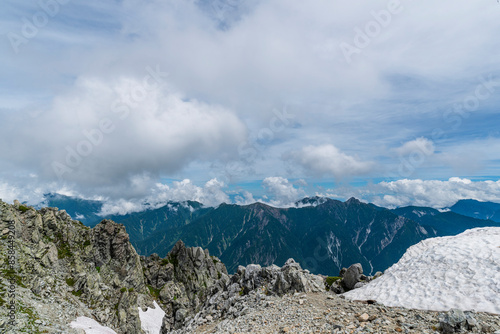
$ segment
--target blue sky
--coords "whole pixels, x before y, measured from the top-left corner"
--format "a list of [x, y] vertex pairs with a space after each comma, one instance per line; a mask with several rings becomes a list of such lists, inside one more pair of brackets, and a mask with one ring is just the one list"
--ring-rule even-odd
[[288, 205], [303, 196], [321, 195], [344, 199], [354, 196], [381, 205], [395, 206], [414, 204], [444, 207], [463, 197], [500, 202], [500, 93], [500, 19], [500, 6], [495, 0], [423, 2], [405, 1], [292, 1], [205, 0], [201, 1], [133, 0], [94, 2], [75, 0], [46, 0], [42, 1], [4, 1], [0, 15], [0, 140], [0, 198], [37, 203], [45, 192], [58, 192], [89, 198], [106, 198], [114, 207], [139, 207], [143, 200], [160, 204], [165, 200], [194, 199], [213, 205], [225, 201], [244, 203], [260, 200], [276, 205]]

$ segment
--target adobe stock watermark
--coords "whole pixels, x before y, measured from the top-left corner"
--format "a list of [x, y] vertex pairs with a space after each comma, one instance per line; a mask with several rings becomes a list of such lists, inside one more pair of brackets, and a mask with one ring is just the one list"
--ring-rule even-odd
[[354, 29], [355, 35], [353, 38], [352, 44], [346, 42], [342, 42], [339, 46], [345, 59], [349, 65], [351, 64], [353, 55], [359, 55], [362, 51], [364, 49], [370, 45], [373, 39], [377, 38], [382, 32], [386, 28], [391, 24], [394, 16], [402, 12], [403, 8], [400, 0], [392, 0], [387, 4], [386, 8], [379, 11], [371, 11], [372, 20], [368, 21], [362, 29], [357, 25]]
[[[316, 237], [317, 244], [313, 251], [313, 256], [308, 257], [304, 259], [304, 268], [306, 268], [312, 272], [317, 272], [325, 261], [331, 261], [339, 268], [339, 272], [342, 267], [342, 254], [340, 246], [340, 241], [334, 236], [333, 240], [331, 235], [326, 237], [327, 241], [320, 237]], [[332, 249], [333, 246], [337, 249]], [[334, 242], [332, 245], [332, 241]]]
[[397, 173], [388, 176], [390, 177], [410, 177], [417, 169], [423, 165], [428, 158], [434, 154], [434, 148], [435, 144], [442, 140], [446, 139], [446, 134], [451, 130], [456, 130], [461, 127], [465, 119], [469, 118], [472, 113], [479, 110], [481, 103], [491, 98], [500, 86], [500, 81], [496, 80], [492, 74], [487, 78], [483, 76], [479, 77], [479, 82], [472, 92], [463, 98], [460, 102], [456, 103], [445, 111], [442, 118], [446, 126], [433, 129], [426, 142], [420, 141], [415, 141], [415, 148], [408, 154], [404, 156], [400, 156], [400, 163], [397, 169]]
[[[82, 129], [82, 135], [83, 139], [73, 146], [67, 145], [65, 148], [66, 153], [64, 161], [53, 161], [51, 165], [54, 172], [60, 181], [66, 173], [70, 173], [80, 166], [84, 159], [92, 154], [95, 148], [99, 146], [104, 142], [105, 136], [113, 133], [116, 129], [116, 119], [114, 120], [110, 117], [103, 117], [98, 123], [96, 127], [91, 129]], [[111, 113], [121, 120], [125, 120], [130, 114], [133, 109], [138, 107], [148, 96], [152, 92], [164, 85], [168, 73], [160, 70], [159, 65], [154, 69], [149, 66], [145, 67], [147, 74], [143, 78], [141, 84], [133, 87], [125, 94], [119, 97], [112, 102], [110, 106]]]
[[7, 320], [7, 325], [14, 329], [17, 324], [16, 315], [17, 307], [16, 302], [17, 290], [16, 273], [17, 259], [15, 245], [16, 232], [15, 221], [10, 221], [7, 223], [8, 227], [6, 236], [7, 238], [7, 248], [6, 252], [7, 258], [5, 271], [10, 274], [8, 280], [8, 285], [6, 290], [7, 294], [7, 302], [4, 304], [8, 311]]
[[14, 52], [17, 54], [20, 52], [20, 47], [27, 44], [38, 35], [39, 31], [49, 23], [50, 19], [55, 17], [60, 11], [62, 6], [68, 4], [71, 0], [39, 0], [37, 3], [40, 9], [30, 17], [25, 16], [20, 19], [22, 24], [19, 32], [9, 32], [6, 36], [8, 39]]
[[[497, 87], [500, 87], [500, 81], [496, 81], [491, 73], [487, 79], [482, 75], [479, 79], [480, 83], [476, 87], [473, 93], [468, 95], [460, 102], [455, 104], [443, 114], [443, 119], [446, 123], [450, 124], [452, 129], [455, 130], [459, 128], [462, 124], [464, 119], [467, 119], [471, 114], [479, 109], [482, 101], [488, 100], [495, 92]], [[440, 128], [433, 130], [433, 140], [441, 140], [445, 132], [445, 131]]]

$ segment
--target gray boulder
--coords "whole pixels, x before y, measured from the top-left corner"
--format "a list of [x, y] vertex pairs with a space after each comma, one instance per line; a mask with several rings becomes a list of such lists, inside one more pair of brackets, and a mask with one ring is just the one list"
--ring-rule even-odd
[[352, 265], [343, 272], [341, 276], [343, 278], [342, 280], [342, 284], [345, 290], [345, 291], [349, 291], [355, 288], [356, 284], [361, 281], [361, 280], [363, 273], [362, 265], [359, 263], [357, 263]]
[[467, 322], [467, 318], [464, 312], [457, 309], [453, 309], [448, 312], [443, 314], [440, 318], [440, 326], [443, 333], [447, 334], [458, 333], [464, 330], [468, 329]]

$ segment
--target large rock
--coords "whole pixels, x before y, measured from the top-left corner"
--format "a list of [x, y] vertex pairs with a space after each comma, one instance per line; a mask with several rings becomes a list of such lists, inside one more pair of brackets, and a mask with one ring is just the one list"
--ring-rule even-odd
[[343, 272], [343, 277], [341, 274], [342, 280], [342, 284], [346, 292], [347, 291], [354, 289], [357, 283], [361, 281], [361, 276], [362, 278], [363, 272], [362, 265], [359, 263], [357, 263], [352, 265]]
[[443, 333], [446, 334], [458, 333], [471, 330], [477, 326], [477, 322], [470, 312], [464, 312], [458, 309], [453, 309], [448, 312], [441, 315], [440, 320], [440, 326]]

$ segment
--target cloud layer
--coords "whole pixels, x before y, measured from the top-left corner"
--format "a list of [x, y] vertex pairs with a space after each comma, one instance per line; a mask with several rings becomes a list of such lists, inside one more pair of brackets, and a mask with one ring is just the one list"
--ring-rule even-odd
[[336, 178], [340, 178], [350, 176], [355, 176], [367, 174], [373, 167], [374, 163], [361, 161], [356, 157], [350, 156], [342, 152], [334, 146], [330, 144], [318, 146], [307, 146], [298, 151], [294, 151], [287, 155], [285, 155], [295, 163], [300, 165], [307, 172], [323, 176], [335, 176]]
[[[199, 198], [197, 187], [205, 189], [207, 181], [215, 178], [229, 187], [264, 181], [266, 191], [283, 203], [303, 194], [321, 193], [329, 187], [339, 194], [347, 182], [384, 184], [419, 179], [437, 187], [451, 177], [475, 180], [499, 180], [500, 157], [499, 106], [500, 74], [499, 5], [494, 1], [443, 0], [438, 3], [400, 1], [369, 1], [343, 2], [284, 0], [254, 1], [213, 0], [177, 1], [172, 0], [92, 2], [80, 0], [50, 2], [54, 5], [48, 9], [45, 2], [23, 2], [8, 0], [2, 6], [0, 34], [0, 69], [4, 79], [0, 85], [0, 181], [4, 198], [38, 199], [45, 192], [63, 189], [87, 197], [101, 196], [117, 202], [149, 197], [161, 182], [171, 190], [163, 193], [176, 197], [172, 189], [187, 189], [193, 198]], [[245, 188], [236, 195], [242, 204], [264, 196]], [[386, 199], [387, 204], [419, 200], [408, 193], [408, 199]], [[309, 185], [301, 193], [300, 185], [283, 181], [305, 179]], [[405, 193], [406, 188], [395, 183], [394, 189]], [[195, 187], [180, 186], [188, 178]], [[392, 191], [390, 186], [380, 186], [380, 191]]]

